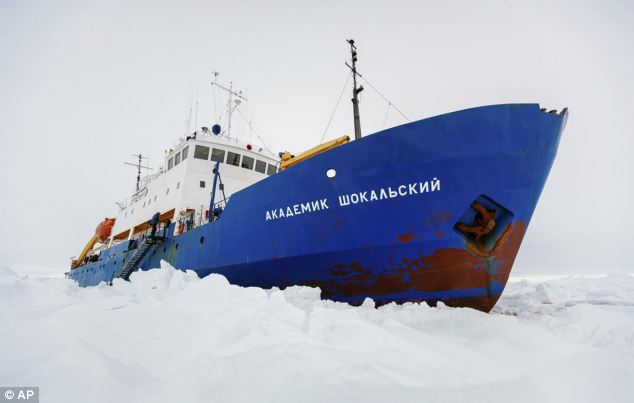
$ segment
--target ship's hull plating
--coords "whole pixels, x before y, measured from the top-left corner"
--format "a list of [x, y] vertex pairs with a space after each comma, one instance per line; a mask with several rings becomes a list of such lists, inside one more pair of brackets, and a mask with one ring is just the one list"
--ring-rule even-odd
[[[144, 269], [158, 267], [162, 258], [181, 270], [190, 269], [202, 276], [219, 272], [234, 284], [267, 288], [275, 286], [307, 285], [320, 287], [324, 298], [358, 304], [368, 297], [379, 303], [423, 301], [433, 304], [440, 301], [452, 306], [467, 306], [489, 311], [502, 293], [520, 245], [553, 162], [567, 114], [544, 114], [536, 104], [512, 104], [476, 108], [434, 117], [376, 133], [319, 155], [259, 182], [233, 195], [220, 219], [177, 236], [170, 237], [146, 256], [139, 266]], [[69, 276], [84, 286], [111, 280], [124, 261], [127, 242], [102, 252], [99, 260], [72, 271]], [[495, 223], [479, 236], [463, 229], [482, 222], [481, 207], [492, 214]], [[333, 168], [337, 173], [333, 179], [325, 173]]]

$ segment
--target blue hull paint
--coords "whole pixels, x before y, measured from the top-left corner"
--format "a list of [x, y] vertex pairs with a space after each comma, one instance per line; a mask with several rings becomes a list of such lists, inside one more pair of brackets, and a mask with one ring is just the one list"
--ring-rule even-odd
[[[302, 284], [321, 287], [323, 297], [357, 304], [368, 296], [379, 303], [421, 301], [435, 304], [438, 300], [454, 306], [470, 306], [486, 311], [491, 309], [503, 291], [516, 254], [553, 163], [567, 114], [546, 114], [535, 104], [511, 104], [475, 108], [426, 119], [376, 133], [326, 152], [259, 182], [233, 195], [220, 219], [180, 235], [170, 237], [146, 256], [139, 266], [143, 269], [158, 267], [162, 258], [181, 270], [193, 269], [200, 277], [219, 272], [232, 283], [244, 286], [279, 287]], [[71, 271], [69, 276], [84, 287], [111, 280], [123, 263], [128, 246], [127, 241], [101, 253], [100, 260]], [[477, 200], [495, 211], [497, 225], [491, 234], [486, 248], [455, 227], [458, 222], [469, 223], [477, 214], [471, 206]], [[319, 209], [301, 214], [301, 204], [316, 201]], [[357, 203], [342, 206], [339, 198], [356, 194]], [[325, 171], [336, 169], [336, 178], [327, 178]], [[373, 189], [377, 197], [370, 200]]]

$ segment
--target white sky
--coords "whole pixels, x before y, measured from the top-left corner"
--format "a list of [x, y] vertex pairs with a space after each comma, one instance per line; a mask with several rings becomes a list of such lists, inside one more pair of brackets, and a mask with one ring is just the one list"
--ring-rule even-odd
[[[513, 102], [537, 102], [550, 109], [570, 108], [570, 116], [557, 158], [515, 266], [515, 274], [634, 271], [634, 231], [630, 219], [634, 203], [634, 166], [630, 159], [634, 148], [634, 3], [626, 1], [384, 1], [265, 1], [242, 2], [182, 1], [0, 1], [0, 185], [0, 207], [6, 215], [0, 233], [0, 264], [29, 271], [64, 272], [71, 256], [78, 254], [100, 220], [116, 212], [114, 201], [127, 197], [134, 188], [135, 170], [122, 164], [134, 153], [150, 154], [153, 167], [162, 159], [163, 152], [183, 131], [189, 95], [200, 82], [199, 126], [213, 124], [211, 71], [221, 71], [220, 79], [248, 91], [248, 109], [272, 150], [300, 151], [318, 144], [348, 73], [343, 63], [349, 56], [345, 39], [352, 37], [358, 42], [360, 72], [413, 120], [479, 105]], [[365, 134], [383, 129], [387, 104], [368, 87], [361, 95], [362, 128]], [[326, 138], [353, 133], [350, 95], [347, 89]], [[404, 123], [393, 109], [388, 115], [387, 126]]]

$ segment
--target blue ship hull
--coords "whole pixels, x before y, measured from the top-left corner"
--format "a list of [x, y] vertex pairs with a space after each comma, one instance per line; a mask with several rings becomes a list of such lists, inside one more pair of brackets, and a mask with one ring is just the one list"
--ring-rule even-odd
[[[266, 288], [305, 285], [321, 287], [323, 298], [358, 304], [368, 297], [379, 303], [424, 301], [434, 306], [439, 300], [450, 306], [466, 306], [488, 311], [493, 307], [504, 289], [514, 260], [553, 163], [567, 114], [545, 113], [535, 104], [508, 104], [469, 109], [422, 120], [376, 133], [328, 151], [261, 181], [233, 195], [219, 219], [177, 236], [170, 236], [146, 255], [139, 265], [141, 269], [158, 268], [161, 259], [182, 270], [193, 270], [201, 277], [214, 273], [222, 274], [233, 284]], [[98, 260], [71, 271], [68, 276], [85, 286], [111, 281], [126, 259], [128, 241], [102, 252]], [[490, 223], [483, 215], [491, 214], [494, 224], [479, 235], [469, 230]], [[330, 179], [325, 172], [336, 170], [336, 176]]]

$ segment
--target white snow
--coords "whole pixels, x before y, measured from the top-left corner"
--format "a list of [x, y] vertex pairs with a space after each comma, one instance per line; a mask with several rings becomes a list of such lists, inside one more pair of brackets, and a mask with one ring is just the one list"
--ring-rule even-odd
[[200, 279], [192, 272], [183, 273], [164, 264], [162, 269], [133, 274], [132, 282], [116, 281], [114, 286], [80, 288], [68, 279], [21, 276], [0, 267], [0, 386], [40, 386], [41, 402], [196, 402], [200, 401], [239, 402], [375, 402], [634, 402], [634, 277], [629, 275], [512, 281], [491, 315], [469, 309], [430, 308], [423, 304], [389, 305], [375, 309], [371, 299], [358, 308], [319, 299], [319, 289], [298, 286], [282, 291], [232, 286], [219, 274]]

